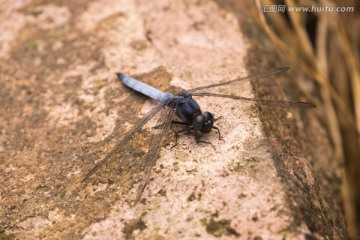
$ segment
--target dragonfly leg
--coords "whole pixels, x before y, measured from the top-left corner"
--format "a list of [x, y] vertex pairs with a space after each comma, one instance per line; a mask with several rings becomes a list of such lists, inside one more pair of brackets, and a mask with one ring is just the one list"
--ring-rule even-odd
[[179, 134], [186, 132], [185, 133], [192, 131], [191, 130], [190, 128], [186, 128], [188, 129], [184, 129], [177, 131], [174, 132], [175, 142], [173, 146], [172, 145], [170, 149], [175, 148], [173, 147], [177, 146], [177, 142], [179, 137]]
[[202, 143], [209, 144], [215, 149], [214, 145], [210, 142], [201, 140], [197, 133], [197, 131], [195, 131], [195, 137], [196, 143]]
[[215, 126], [212, 126], [213, 129], [217, 130], [218, 134], [219, 140], [226, 141], [221, 137], [221, 133], [219, 128]]
[[214, 120], [215, 123], [216, 121], [223, 118], [223, 116], [221, 116], [219, 117], [215, 119]]

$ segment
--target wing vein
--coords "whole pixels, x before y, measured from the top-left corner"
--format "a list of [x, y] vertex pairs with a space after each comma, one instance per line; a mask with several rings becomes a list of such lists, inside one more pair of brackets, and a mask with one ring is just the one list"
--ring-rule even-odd
[[201, 90], [215, 87], [220, 86], [226, 85], [231, 83], [236, 82], [247, 80], [253, 80], [267, 77], [271, 75], [283, 72], [289, 69], [289, 67], [284, 67], [280, 68], [277, 68], [267, 72], [263, 72], [247, 75], [249, 76], [237, 78], [232, 80], [208, 85], [195, 88], [189, 90], [186, 92], [190, 92], [190, 93]]
[[239, 100], [254, 102], [258, 103], [262, 105], [265, 105], [273, 107], [277, 107], [296, 108], [313, 108], [316, 106], [312, 103], [308, 102], [295, 102], [287, 101], [273, 100], [261, 99], [242, 97], [238, 96], [221, 94], [209, 93], [194, 93], [191, 95], [196, 96], [204, 96], [217, 97], [228, 98], [232, 99]]
[[83, 179], [82, 182], [84, 182], [90, 177], [99, 169], [111, 159], [115, 154], [119, 152], [124, 145], [141, 127], [145, 124], [155, 115], [167, 105], [163, 104], [162, 104], [153, 109], [149, 112], [140, 120], [137, 123], [123, 138], [113, 149], [112, 151], [105, 156], [103, 160], [102, 160], [93, 167]]
[[[135, 204], [139, 201], [148, 181], [153, 167], [155, 166], [158, 154], [160, 149], [160, 145], [165, 134], [169, 128], [171, 124], [173, 115], [174, 115], [174, 110], [172, 110], [177, 108], [178, 102], [174, 101], [174, 102], [170, 104], [168, 109], [164, 112], [163, 116], [160, 116], [157, 125], [161, 125], [162, 127], [161, 132], [156, 135], [152, 140], [153, 144], [151, 146], [146, 158], [145, 165], [145, 167], [142, 179], [139, 185], [137, 194], [135, 202]], [[163, 120], [165, 120], [161, 123], [159, 122]]]

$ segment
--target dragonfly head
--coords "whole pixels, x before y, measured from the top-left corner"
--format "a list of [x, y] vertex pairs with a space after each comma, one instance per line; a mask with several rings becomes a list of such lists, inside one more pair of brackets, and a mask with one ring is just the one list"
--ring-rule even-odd
[[194, 129], [199, 131], [203, 133], [208, 133], [210, 132], [212, 127], [213, 127], [214, 119], [213, 115], [209, 112], [205, 112], [201, 114], [198, 114], [195, 118], [193, 123]]

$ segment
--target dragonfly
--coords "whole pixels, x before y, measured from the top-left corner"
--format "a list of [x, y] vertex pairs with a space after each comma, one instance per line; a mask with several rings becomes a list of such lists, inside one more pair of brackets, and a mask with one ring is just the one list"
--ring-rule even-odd
[[[157, 128], [161, 131], [152, 138], [152, 143], [146, 157], [143, 175], [138, 187], [135, 204], [139, 201], [144, 191], [147, 184], [153, 168], [155, 166], [161, 146], [161, 142], [172, 124], [185, 126], [182, 130], [175, 132], [175, 143], [172, 147], [176, 146], [179, 133], [188, 132], [194, 133], [196, 142], [213, 145], [209, 142], [201, 140], [199, 133], [205, 134], [211, 132], [212, 129], [217, 130], [219, 139], [222, 139], [220, 129], [214, 125], [216, 120], [211, 112], [203, 112], [193, 96], [200, 97], [213, 97], [226, 98], [250, 102], [254, 102], [258, 104], [272, 107], [293, 108], [314, 108], [315, 104], [308, 102], [295, 102], [252, 98], [230, 95], [206, 92], [200, 91], [243, 81], [252, 81], [258, 79], [266, 79], [267, 77], [287, 71], [289, 67], [282, 67], [264, 72], [260, 72], [231, 80], [194, 88], [189, 90], [183, 90], [174, 95], [174, 94], [164, 92], [128, 76], [122, 73], [117, 73], [117, 77], [124, 85], [133, 90], [158, 101], [160, 104], [151, 110], [140, 119], [131, 130], [127, 132], [124, 136], [106, 156], [91, 169], [83, 179], [82, 182], [86, 181], [96, 172], [117, 154], [121, 153], [129, 140], [151, 119], [158, 114], [162, 114], [158, 119], [158, 124], [155, 128]], [[181, 121], [173, 120], [175, 114]]]

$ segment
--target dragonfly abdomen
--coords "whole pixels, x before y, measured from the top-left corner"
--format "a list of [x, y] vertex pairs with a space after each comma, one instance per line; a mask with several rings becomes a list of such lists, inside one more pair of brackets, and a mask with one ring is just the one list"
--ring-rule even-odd
[[117, 73], [117, 75], [121, 82], [128, 87], [140, 93], [158, 101], [162, 103], [164, 103], [169, 99], [174, 97], [172, 94], [163, 92], [142, 82], [141, 82], [122, 73]]

